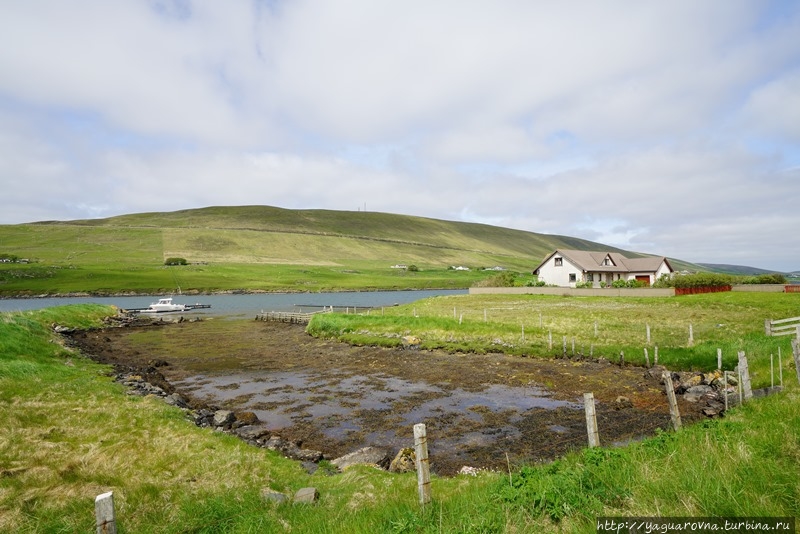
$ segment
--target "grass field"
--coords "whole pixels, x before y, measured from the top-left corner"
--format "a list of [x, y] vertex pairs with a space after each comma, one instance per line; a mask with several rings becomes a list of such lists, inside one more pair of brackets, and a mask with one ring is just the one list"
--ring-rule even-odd
[[[398, 346], [404, 334], [420, 337], [423, 348], [439, 348], [469, 352], [503, 352], [528, 356], [556, 356], [562, 354], [566, 339], [568, 355], [572, 354], [574, 341], [576, 353], [617, 361], [620, 353], [624, 353], [626, 362], [645, 365], [645, 347], [652, 362], [658, 346], [660, 363], [676, 370], [709, 370], [716, 368], [718, 348], [722, 350], [724, 369], [734, 370], [740, 350], [747, 354], [754, 372], [754, 382], [762, 387], [770, 385], [769, 364], [771, 354], [777, 370], [779, 348], [784, 364], [789, 365], [791, 350], [788, 337], [765, 337], [763, 320], [799, 316], [800, 312], [800, 293], [782, 293], [777, 294], [727, 292], [677, 297], [652, 298], [477, 295], [446, 296], [357, 315], [320, 315], [313, 319], [310, 330], [318, 335], [336, 338], [352, 343]], [[694, 343], [689, 343], [690, 326]], [[650, 326], [650, 343], [646, 338]]]
[[[433, 502], [422, 509], [417, 502], [415, 474], [393, 475], [367, 467], [353, 468], [340, 475], [307, 474], [298, 464], [220, 433], [194, 427], [179, 410], [153, 398], [130, 397], [110, 377], [108, 368], [94, 363], [60, 345], [49, 327], [54, 323], [83, 327], [99, 325], [100, 318], [114, 310], [97, 306], [68, 306], [39, 311], [0, 315], [0, 506], [0, 532], [92, 532], [94, 496], [113, 489], [120, 532], [390, 532], [394, 533], [505, 532], [594, 532], [597, 516], [800, 516], [800, 392], [787, 351], [783, 349], [786, 391], [730, 411], [725, 418], [662, 434], [624, 447], [579, 450], [552, 464], [515, 467], [509, 472], [432, 479]], [[758, 381], [764, 384], [764, 354], [789, 341], [756, 340], [766, 312], [775, 317], [797, 310], [800, 300], [794, 295], [717, 294], [642, 302], [617, 300], [498, 297], [437, 298], [383, 311], [393, 313], [394, 329], [374, 312], [367, 316], [325, 316], [345, 335], [369, 328], [371, 337], [383, 338], [390, 333], [461, 337], [467, 327], [488, 337], [516, 336], [505, 329], [525, 323], [535, 331], [541, 310], [543, 324], [576, 333], [586, 331], [585, 321], [596, 321], [609, 346], [640, 347], [642, 321], [666, 325], [653, 331], [668, 358], [673, 350], [698, 351], [696, 366], [706, 361], [705, 345], [752, 343]], [[264, 488], [290, 493], [307, 486], [318, 487], [321, 497], [317, 505], [274, 504], [260, 497]], [[681, 325], [696, 320], [696, 347], [682, 347]], [[465, 343], [480, 345], [468, 331]], [[725, 329], [711, 324], [725, 316]], [[486, 308], [489, 328], [480, 327]]]

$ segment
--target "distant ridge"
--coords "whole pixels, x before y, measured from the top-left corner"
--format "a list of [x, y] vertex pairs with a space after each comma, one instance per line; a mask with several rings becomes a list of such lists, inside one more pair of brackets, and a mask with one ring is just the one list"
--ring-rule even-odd
[[[751, 275], [772, 274], [777, 272], [759, 268], [747, 266], [724, 264], [700, 263], [696, 264], [710, 271], [728, 274], [743, 275]], [[790, 273], [776, 273], [785, 275]]]
[[[51, 237], [63, 252], [76, 237], [83, 243], [96, 243], [101, 247], [132, 252], [145, 249], [162, 257], [179, 257], [194, 261], [240, 263], [334, 264], [344, 259], [351, 260], [447, 265], [500, 266], [522, 271], [531, 269], [555, 249], [602, 250], [620, 252], [635, 258], [641, 254], [574, 237], [536, 233], [476, 223], [458, 222], [421, 217], [377, 212], [312, 209], [293, 210], [268, 206], [217, 206], [168, 212], [130, 214], [100, 219], [38, 222], [29, 226], [49, 226]], [[91, 248], [81, 247], [80, 257], [76, 251], [72, 261], [89, 261], [94, 252]], [[699, 270], [699, 266], [670, 257], [675, 269]], [[40, 247], [29, 254], [43, 259], [55, 252]], [[0, 226], [0, 238], [2, 233], [9, 226]]]

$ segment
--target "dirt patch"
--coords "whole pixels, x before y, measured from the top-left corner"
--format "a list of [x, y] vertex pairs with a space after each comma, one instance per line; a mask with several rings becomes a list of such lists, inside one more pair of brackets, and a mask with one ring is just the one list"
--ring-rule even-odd
[[[312, 338], [299, 325], [218, 319], [192, 323], [111, 329], [76, 333], [71, 337], [84, 353], [99, 361], [139, 372], [169, 392], [177, 391], [197, 405], [253, 412], [276, 434], [333, 458], [367, 445], [385, 447], [392, 452], [413, 445], [413, 424], [423, 422], [427, 425], [432, 470], [441, 475], [453, 475], [464, 465], [497, 470], [552, 458], [587, 444], [582, 393], [594, 392], [601, 443], [624, 443], [669, 427], [670, 420], [664, 388], [638, 368], [591, 361], [524, 358], [499, 354], [483, 355], [361, 347]], [[699, 417], [690, 404], [681, 404], [682, 416], [687, 422]]]

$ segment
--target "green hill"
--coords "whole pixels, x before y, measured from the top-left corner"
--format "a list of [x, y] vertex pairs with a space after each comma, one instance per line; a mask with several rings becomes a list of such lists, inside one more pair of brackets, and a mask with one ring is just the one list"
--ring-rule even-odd
[[[385, 213], [320, 210], [291, 210], [265, 206], [212, 207], [163, 213], [145, 213], [90, 220], [56, 221], [0, 226], [0, 253], [34, 261], [26, 266], [4, 264], [0, 273], [0, 294], [27, 292], [59, 293], [81, 291], [104, 292], [157, 292], [178, 287], [200, 291], [243, 289], [258, 290], [296, 290], [443, 287], [467, 287], [483, 274], [442, 276], [449, 266], [458, 265], [480, 268], [497, 266], [528, 273], [551, 251], [557, 248], [624, 251], [595, 242], [566, 236], [540, 234], [492, 226]], [[184, 258], [193, 266], [164, 269], [165, 258]], [[388, 272], [394, 264], [417, 265], [422, 273]], [[698, 268], [677, 260], [671, 260], [676, 268]], [[47, 278], [52, 284], [40, 283]]]

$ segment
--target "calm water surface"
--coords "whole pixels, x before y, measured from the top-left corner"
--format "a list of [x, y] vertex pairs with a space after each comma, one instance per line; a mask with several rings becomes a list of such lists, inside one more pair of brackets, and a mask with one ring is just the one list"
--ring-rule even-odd
[[[469, 290], [416, 290], [412, 291], [341, 292], [321, 293], [275, 293], [236, 295], [222, 295], [174, 296], [175, 303], [188, 304], [202, 303], [211, 305], [210, 309], [196, 310], [191, 313], [201, 315], [226, 315], [248, 317], [267, 311], [283, 311], [308, 312], [317, 310], [324, 306], [332, 306], [337, 309], [358, 307], [367, 308], [390, 306], [408, 303], [433, 296], [467, 294]], [[153, 296], [138, 296], [136, 297], [74, 297], [11, 299], [0, 299], [0, 312], [25, 311], [72, 304], [92, 303], [117, 306], [126, 309], [145, 308], [158, 299]]]

